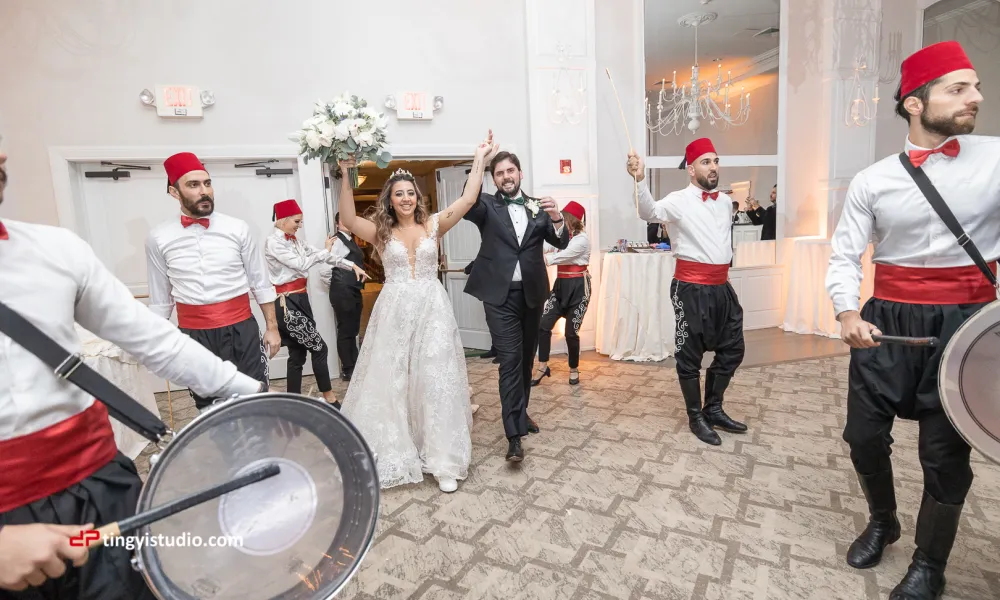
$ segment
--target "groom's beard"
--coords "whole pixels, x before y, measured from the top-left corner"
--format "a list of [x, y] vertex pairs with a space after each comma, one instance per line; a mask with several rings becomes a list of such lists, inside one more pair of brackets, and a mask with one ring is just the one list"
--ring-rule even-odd
[[[520, 191], [520, 182], [516, 182], [512, 179], [504, 179], [501, 183], [500, 191], [504, 194], [511, 198], [517, 197]], [[508, 191], [509, 188], [512, 191]]]

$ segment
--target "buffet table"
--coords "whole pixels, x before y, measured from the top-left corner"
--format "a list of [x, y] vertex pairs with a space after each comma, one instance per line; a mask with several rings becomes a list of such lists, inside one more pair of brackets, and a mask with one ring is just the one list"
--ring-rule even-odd
[[[76, 324], [76, 329], [81, 341], [81, 354], [86, 364], [103, 376], [158, 417], [160, 416], [153, 392], [143, 369], [136, 360], [115, 345], [98, 337]], [[118, 449], [133, 461], [147, 445], [148, 440], [125, 426], [115, 419], [110, 418]]]
[[670, 291], [676, 261], [671, 252], [659, 251], [647, 253], [606, 253], [603, 260], [597, 315], [596, 350], [614, 360], [643, 361], [661, 361], [673, 355], [675, 323]]
[[[836, 319], [832, 303], [826, 289], [825, 281], [832, 249], [830, 241], [824, 238], [801, 238], [794, 240], [789, 263], [789, 282], [784, 321], [782, 329], [793, 333], [818, 335], [834, 338], [840, 338], [840, 324]], [[861, 307], [872, 296], [874, 271], [872, 256], [873, 249], [870, 244], [862, 260], [863, 277], [860, 293]]]

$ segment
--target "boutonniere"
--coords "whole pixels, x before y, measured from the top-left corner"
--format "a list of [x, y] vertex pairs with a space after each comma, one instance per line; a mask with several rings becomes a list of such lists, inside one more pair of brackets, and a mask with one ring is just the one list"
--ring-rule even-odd
[[531, 212], [532, 218], [536, 217], [540, 208], [540, 205], [538, 201], [532, 198], [525, 202], [525, 207]]

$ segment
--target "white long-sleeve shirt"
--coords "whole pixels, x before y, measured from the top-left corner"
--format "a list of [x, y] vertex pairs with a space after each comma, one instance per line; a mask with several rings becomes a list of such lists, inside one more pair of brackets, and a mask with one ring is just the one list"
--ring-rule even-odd
[[[859, 172], [850, 183], [841, 217], [831, 241], [832, 251], [826, 278], [826, 286], [836, 314], [859, 309], [860, 286], [862, 278], [861, 259], [870, 241], [874, 243], [873, 262], [895, 266], [934, 268], [967, 266], [975, 264], [935, 211], [900, 162], [898, 155], [892, 155]], [[986, 260], [991, 261], [1000, 257], [1000, 157], [1000, 137], [957, 136], [960, 146], [959, 156], [952, 158], [939, 153], [930, 155], [921, 167]], [[905, 151], [922, 149], [906, 140]]]
[[209, 217], [210, 224], [208, 229], [197, 223], [184, 228], [181, 224], [180, 215], [155, 227], [150, 233], [146, 243], [150, 308], [158, 315], [169, 319], [175, 303], [194, 305], [206, 305], [227, 301], [252, 291], [258, 305], [274, 302], [277, 297], [263, 256], [247, 222], [216, 212]]
[[353, 263], [345, 259], [349, 251], [344, 244], [335, 242], [331, 251], [316, 248], [301, 239], [288, 239], [282, 230], [275, 228], [265, 241], [264, 253], [268, 268], [271, 284], [282, 285], [308, 276], [308, 270], [317, 265], [323, 264], [349, 271], [353, 269]]
[[[261, 383], [237, 372], [233, 364], [221, 360], [142, 304], [98, 259], [88, 244], [67, 229], [4, 220], [10, 239], [0, 241], [0, 300], [37, 327], [71, 354], [81, 349], [74, 322], [126, 351], [156, 375], [183, 385], [204, 396], [217, 397], [257, 393]], [[0, 332], [0, 441], [34, 433], [81, 413], [95, 402], [94, 398], [74, 385], [55, 376], [51, 368]]]
[[733, 217], [732, 200], [726, 193], [719, 192], [717, 199], [702, 200], [702, 190], [693, 184], [681, 190], [673, 192], [658, 201], [654, 201], [646, 179], [639, 183], [638, 210], [640, 218], [646, 221], [666, 224], [674, 256], [689, 261], [713, 265], [729, 264], [732, 260], [732, 221]]
[[569, 243], [565, 249], [559, 250], [545, 242], [544, 245], [544, 256], [545, 260], [548, 265], [589, 265], [591, 251], [590, 242], [586, 232], [581, 232], [570, 239]]

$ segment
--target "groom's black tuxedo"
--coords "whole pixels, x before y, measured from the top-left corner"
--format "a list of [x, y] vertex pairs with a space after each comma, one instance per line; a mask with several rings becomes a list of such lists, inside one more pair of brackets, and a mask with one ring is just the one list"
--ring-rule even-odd
[[[523, 208], [527, 223], [520, 242], [506, 202], [499, 190], [496, 195], [481, 194], [476, 203], [463, 218], [478, 226], [482, 240], [479, 252], [472, 265], [465, 292], [483, 301], [490, 333], [500, 362], [499, 381], [503, 421], [506, 437], [513, 440], [528, 433], [527, 407], [531, 389], [530, 382], [543, 305], [550, 293], [548, 276], [543, 256], [543, 241], [563, 250], [569, 243], [569, 230], [563, 225], [558, 236], [548, 214], [540, 210], [534, 217], [529, 209]], [[515, 268], [520, 263], [521, 282], [512, 282]], [[524, 194], [525, 201], [536, 200]]]
[[[563, 227], [561, 236], [556, 235], [551, 219], [548, 214], [540, 210], [534, 218], [526, 208], [528, 223], [521, 243], [518, 242], [514, 226], [502, 194], [498, 191], [495, 195], [481, 194], [477, 202], [464, 217], [479, 227], [482, 242], [464, 291], [487, 304], [502, 305], [508, 294], [516, 264], [519, 260], [525, 299], [529, 307], [541, 306], [550, 295], [549, 281], [543, 255], [543, 240], [561, 250], [569, 244], [568, 228]], [[537, 200], [523, 194], [526, 201]]]

